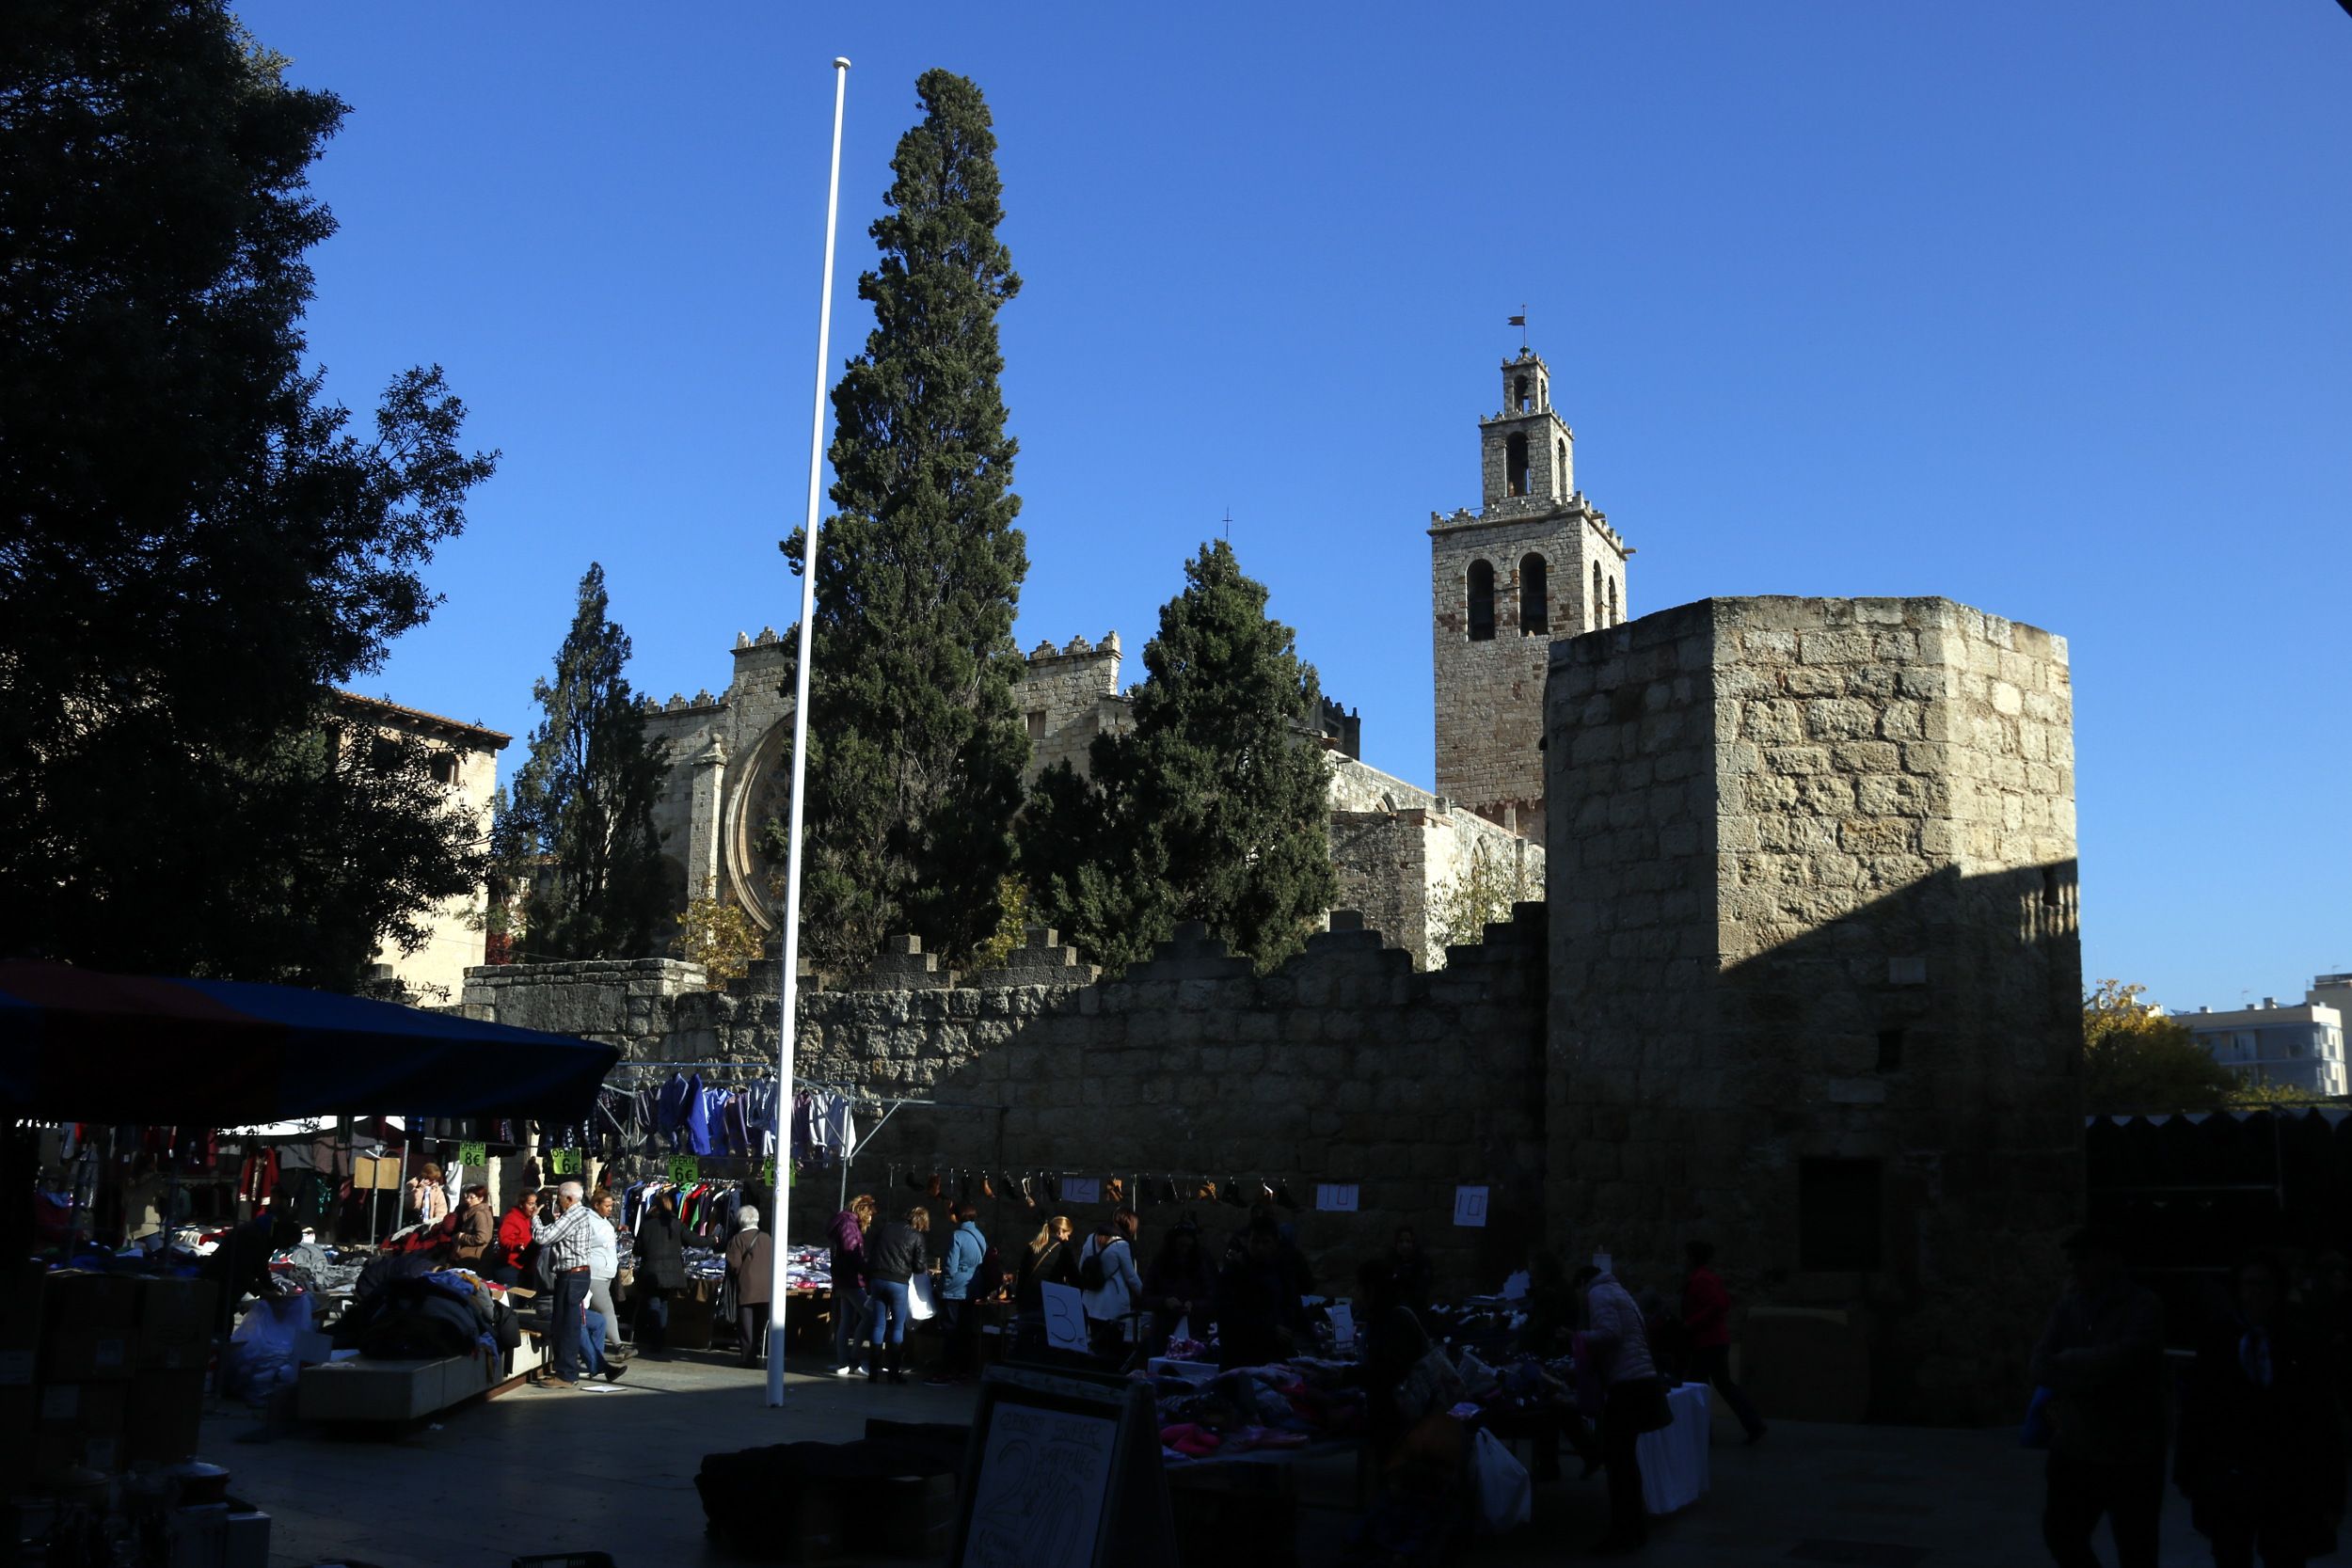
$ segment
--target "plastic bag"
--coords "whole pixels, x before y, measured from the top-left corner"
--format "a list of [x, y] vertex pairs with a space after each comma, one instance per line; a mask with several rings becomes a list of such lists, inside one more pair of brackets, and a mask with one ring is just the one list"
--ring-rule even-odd
[[1491, 1432], [1482, 1429], [1476, 1434], [1470, 1460], [1477, 1507], [1477, 1523], [1481, 1534], [1500, 1535], [1529, 1522], [1532, 1515], [1532, 1482], [1527, 1469]]
[[930, 1275], [916, 1275], [910, 1283], [909, 1295], [909, 1316], [913, 1322], [924, 1322], [937, 1315], [935, 1290]]
[[228, 1396], [256, 1404], [264, 1403], [278, 1388], [294, 1383], [300, 1369], [295, 1354], [296, 1337], [311, 1329], [313, 1297], [306, 1293], [281, 1297], [260, 1297], [238, 1324], [222, 1357], [221, 1388]]
[[1472, 1400], [1481, 1400], [1497, 1387], [1499, 1381], [1497, 1373], [1470, 1349], [1465, 1348], [1460, 1353], [1457, 1369], [1466, 1391]]

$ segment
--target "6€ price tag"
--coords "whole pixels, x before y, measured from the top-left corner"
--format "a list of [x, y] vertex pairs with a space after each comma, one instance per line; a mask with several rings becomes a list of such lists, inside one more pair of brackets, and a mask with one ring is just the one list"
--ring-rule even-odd
[[667, 1172], [669, 1180], [675, 1184], [685, 1185], [697, 1181], [699, 1175], [698, 1160], [691, 1156], [674, 1156], [668, 1162]]

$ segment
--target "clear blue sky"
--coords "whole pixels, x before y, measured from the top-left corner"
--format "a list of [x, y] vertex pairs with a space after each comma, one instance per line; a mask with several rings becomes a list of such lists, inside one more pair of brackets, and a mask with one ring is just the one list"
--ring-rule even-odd
[[366, 689], [517, 733], [589, 560], [603, 562], [644, 689], [723, 688], [735, 632], [792, 622], [798, 600], [774, 545], [799, 518], [804, 486], [833, 55], [852, 56], [834, 359], [864, 341], [854, 284], [919, 71], [939, 64], [977, 79], [996, 114], [1011, 250], [1026, 286], [1002, 321], [1031, 567], [1018, 629], [1024, 645], [1119, 629], [1135, 659], [1188, 553], [1222, 524], [1334, 694], [1361, 709], [1367, 760], [1419, 782], [1431, 777], [1427, 514], [1477, 502], [1475, 431], [1523, 301], [1580, 443], [1578, 482], [1639, 549], [1629, 588], [1636, 613], [1722, 594], [1946, 594], [2069, 636], [2076, 683], [2086, 971], [2144, 979], [2172, 1006], [2297, 993], [2314, 969], [2352, 968], [2352, 21], [2331, 0], [1921, 6], [1535, 6], [1509, 14], [1435, 7], [723, 7], [251, 4], [254, 32], [355, 108], [314, 176], [343, 229], [321, 252], [310, 341], [337, 395], [361, 408], [401, 366], [440, 360], [504, 463], [430, 575], [448, 601]]

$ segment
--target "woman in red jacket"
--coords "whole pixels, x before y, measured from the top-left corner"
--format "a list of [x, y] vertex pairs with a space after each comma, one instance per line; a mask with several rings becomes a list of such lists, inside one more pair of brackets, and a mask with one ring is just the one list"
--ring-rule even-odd
[[510, 1286], [523, 1283], [525, 1256], [532, 1245], [533, 1222], [540, 1204], [536, 1191], [527, 1191], [500, 1220], [494, 1258], [488, 1268], [488, 1277]]

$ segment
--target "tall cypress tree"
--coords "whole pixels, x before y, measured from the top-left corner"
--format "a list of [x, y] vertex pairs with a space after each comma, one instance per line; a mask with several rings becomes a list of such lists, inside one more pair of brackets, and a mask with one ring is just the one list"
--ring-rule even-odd
[[532, 693], [545, 714], [531, 738], [531, 755], [515, 779], [512, 800], [499, 812], [494, 851], [512, 884], [528, 888], [521, 949], [532, 960], [650, 957], [662, 950], [656, 927], [664, 910], [659, 834], [652, 816], [666, 768], [660, 750], [647, 739], [643, 717], [623, 671], [632, 647], [627, 633], [607, 618], [608, 599], [601, 565], [593, 563], [580, 583], [577, 614], [556, 657], [554, 681], [536, 680]]
[[[1010, 483], [1016, 442], [1007, 435], [996, 312], [1020, 288], [995, 230], [1003, 215], [991, 119], [980, 91], [967, 79], [933, 69], [916, 83], [924, 117], [898, 144], [888, 212], [872, 226], [882, 262], [859, 280], [877, 325], [834, 391], [834, 513], [819, 542], [810, 705], [803, 949], [819, 962], [845, 967], [865, 963], [893, 931], [918, 933], [929, 949], [961, 958], [995, 932], [1028, 744], [1013, 697], [1024, 668], [1010, 633], [1026, 556]], [[771, 824], [769, 852], [782, 858], [782, 833]], [[799, 536], [785, 546], [799, 562]]]
[[1328, 772], [1310, 732], [1321, 698], [1316, 672], [1295, 656], [1294, 630], [1266, 615], [1267, 589], [1243, 574], [1228, 543], [1208, 543], [1185, 567], [1186, 586], [1161, 612], [1159, 634], [1144, 649], [1147, 680], [1136, 689], [1133, 731], [1095, 738], [1085, 780], [1061, 764], [1040, 779], [1020, 829], [1023, 862], [1036, 907], [1096, 961], [1117, 969], [1148, 956], [1181, 919], [1195, 919], [1265, 971], [1295, 953], [1338, 890], [1328, 851]]

